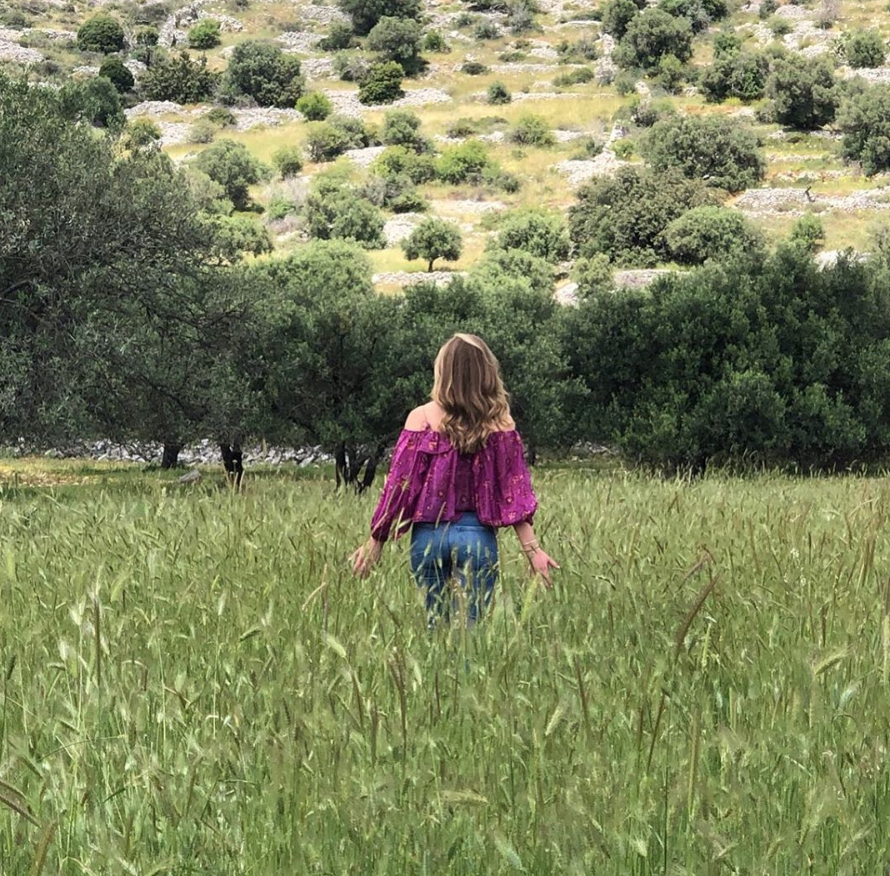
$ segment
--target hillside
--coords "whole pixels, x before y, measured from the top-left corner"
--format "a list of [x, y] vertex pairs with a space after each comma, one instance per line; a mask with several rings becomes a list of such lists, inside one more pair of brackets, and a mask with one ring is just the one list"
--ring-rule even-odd
[[[890, 204], [883, 172], [865, 176], [857, 163], [842, 159], [838, 133], [830, 126], [797, 132], [769, 120], [765, 99], [707, 101], [700, 83], [715, 61], [715, 40], [736, 33], [742, 52], [777, 56], [779, 47], [807, 58], [827, 57], [840, 83], [857, 73], [866, 82], [881, 83], [890, 77], [890, 66], [851, 70], [844, 52], [850, 34], [865, 29], [881, 32], [890, 18], [883, 2], [788, 4], [762, 10], [756, 1], [736, 8], [723, 20], [708, 20], [707, 4], [683, 6], [695, 32], [690, 60], [673, 70], [662, 65], [647, 72], [613, 59], [618, 40], [604, 31], [604, 4], [587, 0], [538, 0], [534, 7], [520, 1], [486, 10], [457, 2], [425, 3], [421, 16], [423, 69], [403, 81], [404, 97], [388, 105], [361, 104], [356, 83], [343, 81], [337, 70], [365, 67], [381, 53], [368, 50], [367, 36], [345, 51], [325, 51], [318, 42], [350, 21], [338, 7], [311, 3], [252, 0], [97, 4], [33, 0], [7, 7], [0, 17], [0, 57], [6, 69], [52, 83], [96, 76], [104, 55], [78, 49], [77, 30], [99, 12], [120, 21], [126, 38], [121, 57], [136, 81], [123, 95], [127, 118], [148, 118], [158, 125], [161, 146], [178, 162], [186, 163], [212, 140], [230, 139], [243, 144], [266, 165], [283, 146], [300, 146], [307, 158], [298, 174], [253, 185], [250, 219], [266, 226], [277, 253], [288, 252], [306, 237], [300, 210], [313, 179], [333, 166], [329, 161], [312, 161], [306, 141], [321, 122], [308, 122], [296, 108], [257, 107], [246, 99], [228, 100], [231, 112], [210, 122], [203, 118], [212, 104], [143, 99], [146, 64], [186, 51], [195, 61], [206, 55], [208, 70], [224, 72], [238, 45], [254, 39], [269, 40], [300, 61], [303, 91], [324, 94], [336, 115], [362, 119], [369, 127], [364, 139], [376, 145], [348, 149], [338, 162], [348, 180], [364, 188], [386, 146], [377, 144], [387, 110], [406, 108], [418, 114], [425, 151], [437, 152], [476, 137], [501, 175], [455, 183], [421, 180], [405, 213], [384, 200], [386, 245], [370, 251], [379, 287], [394, 289], [427, 267], [422, 259], [407, 261], [400, 244], [426, 213], [457, 223], [464, 239], [461, 258], [438, 264], [462, 271], [476, 263], [504, 213], [526, 205], [568, 211], [578, 187], [593, 176], [613, 174], [623, 163], [639, 163], [639, 142], [646, 132], [638, 107], [673, 108], [682, 114], [735, 116], [755, 132], [767, 165], [762, 183], [723, 199], [773, 236], [784, 234], [805, 211], [820, 214], [825, 250], [867, 249], [872, 228]], [[207, 20], [219, 23], [219, 45], [202, 51], [189, 46], [191, 28]], [[508, 103], [492, 104], [486, 95], [497, 82], [512, 96]], [[649, 275], [630, 272], [618, 281], [635, 282]], [[518, 128], [533, 116], [530, 134]]]

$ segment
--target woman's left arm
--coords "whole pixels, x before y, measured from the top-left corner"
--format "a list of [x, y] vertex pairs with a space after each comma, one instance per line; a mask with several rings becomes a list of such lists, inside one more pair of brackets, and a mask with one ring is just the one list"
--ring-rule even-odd
[[559, 564], [548, 555], [540, 546], [535, 536], [532, 523], [526, 520], [515, 524], [513, 527], [524, 553], [529, 562], [532, 573], [540, 575], [547, 589], [552, 588], [553, 583], [549, 569], [560, 569]]

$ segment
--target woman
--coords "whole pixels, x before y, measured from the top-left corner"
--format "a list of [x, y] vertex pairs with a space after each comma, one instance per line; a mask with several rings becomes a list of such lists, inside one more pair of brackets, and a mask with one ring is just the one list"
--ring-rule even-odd
[[536, 542], [532, 524], [537, 505], [520, 437], [515, 428], [497, 360], [480, 337], [458, 333], [441, 348], [435, 362], [432, 402], [412, 410], [397, 443], [388, 477], [372, 520], [370, 540], [351, 556], [355, 573], [364, 578], [379, 559], [386, 540], [412, 530], [411, 567], [419, 586], [424, 588], [431, 618], [451, 607], [450, 584], [455, 581], [467, 597], [469, 622], [475, 621], [489, 604], [497, 576], [498, 549], [495, 529], [512, 525], [534, 573], [540, 574], [548, 589], [552, 584], [550, 569], [559, 567]]

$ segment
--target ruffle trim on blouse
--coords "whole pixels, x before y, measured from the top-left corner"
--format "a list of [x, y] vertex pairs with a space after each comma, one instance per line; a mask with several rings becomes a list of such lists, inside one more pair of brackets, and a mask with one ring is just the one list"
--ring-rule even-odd
[[[438, 432], [428, 426], [421, 430], [402, 430], [405, 441], [405, 446], [409, 449], [433, 455], [439, 455], [454, 450], [452, 443], [446, 433]], [[502, 441], [511, 436], [515, 439], [519, 437], [516, 429], [495, 431], [488, 436], [485, 446], [475, 454], [477, 460], [493, 446], [492, 442]]]

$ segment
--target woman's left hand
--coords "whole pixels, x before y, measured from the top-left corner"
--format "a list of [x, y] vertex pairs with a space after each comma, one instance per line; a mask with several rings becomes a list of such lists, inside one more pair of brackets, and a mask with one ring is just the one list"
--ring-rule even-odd
[[530, 569], [533, 575], [540, 575], [544, 583], [545, 588], [549, 590], [553, 587], [553, 582], [550, 571], [552, 569], [560, 569], [559, 564], [550, 557], [547, 553], [538, 548], [529, 559]]
[[373, 567], [378, 561], [381, 555], [384, 542], [371, 538], [367, 543], [361, 546], [352, 554], [350, 558], [353, 568], [353, 572], [358, 578], [363, 578], [367, 577]]

